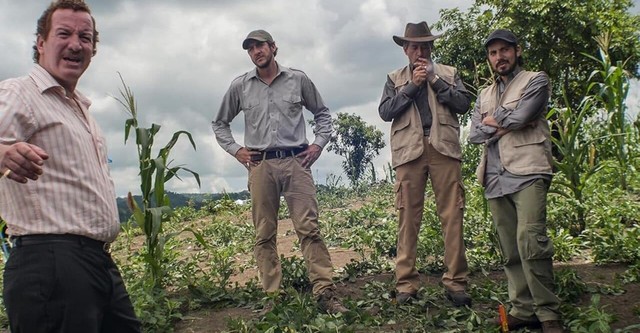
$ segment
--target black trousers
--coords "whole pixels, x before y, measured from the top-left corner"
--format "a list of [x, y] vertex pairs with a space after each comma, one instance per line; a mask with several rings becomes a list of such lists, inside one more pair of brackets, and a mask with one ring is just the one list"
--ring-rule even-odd
[[109, 253], [105, 251], [101, 243], [82, 236], [64, 235], [43, 235], [41, 236], [25, 236], [23, 241], [19, 238], [10, 253], [9, 259], [5, 266], [3, 295], [12, 333], [130, 333], [141, 333], [141, 325], [136, 315], [120, 274]]

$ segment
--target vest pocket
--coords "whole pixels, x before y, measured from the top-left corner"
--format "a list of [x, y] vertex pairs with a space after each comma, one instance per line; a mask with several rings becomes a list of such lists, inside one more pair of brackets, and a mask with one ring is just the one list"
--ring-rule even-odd
[[460, 125], [457, 119], [450, 114], [438, 114], [438, 121], [440, 124], [440, 139], [444, 142], [446, 142], [450, 144], [459, 145], [459, 129]]

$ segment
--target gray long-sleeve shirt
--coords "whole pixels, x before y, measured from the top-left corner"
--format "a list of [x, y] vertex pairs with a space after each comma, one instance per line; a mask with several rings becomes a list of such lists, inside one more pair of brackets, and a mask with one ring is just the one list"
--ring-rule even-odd
[[[415, 101], [421, 120], [425, 136], [429, 135], [432, 122], [432, 117], [428, 101], [426, 85], [422, 86], [417, 86], [411, 81], [396, 94], [395, 83], [387, 75], [387, 81], [384, 88], [379, 108], [379, 114], [384, 121], [390, 121], [408, 109], [409, 106]], [[432, 86], [436, 94], [438, 102], [449, 107], [449, 109], [452, 113], [463, 114], [468, 111], [470, 103], [471, 97], [460, 78], [457, 75], [455, 78], [456, 86], [451, 86], [441, 79], [437, 80]]]
[[[485, 173], [485, 197], [489, 199], [496, 198], [517, 192], [525, 188], [538, 179], [551, 180], [551, 175], [537, 174], [521, 176], [512, 174], [503, 167], [500, 161], [500, 155], [498, 143], [499, 137], [495, 136], [497, 129], [491, 126], [483, 125], [480, 110], [481, 101], [479, 95], [471, 118], [472, 122], [468, 142], [476, 144], [487, 143], [487, 163]], [[529, 125], [533, 120], [537, 118], [546, 110], [545, 106], [549, 98], [549, 81], [545, 72], [541, 72], [532, 79], [525, 88], [521, 99], [513, 110], [508, 110], [499, 105], [493, 116], [501, 128], [512, 130], [517, 130]], [[506, 87], [505, 83], [498, 78], [499, 91], [501, 96]], [[522, 70], [518, 68], [509, 76], [509, 81]]]
[[242, 110], [244, 114], [245, 126], [244, 144], [248, 149], [257, 150], [264, 150], [299, 147], [308, 144], [306, 136], [306, 124], [302, 113], [303, 106], [311, 112], [314, 116], [315, 125], [314, 129], [315, 139], [312, 143], [324, 148], [329, 141], [332, 133], [332, 122], [330, 113], [313, 83], [304, 72], [278, 65], [278, 72], [275, 78], [269, 86], [258, 77], [256, 69], [246, 73], [234, 79], [223, 98], [219, 111], [212, 121], [212, 128], [218, 142], [223, 149], [233, 156], [243, 147], [234, 140], [230, 127], [231, 122]]

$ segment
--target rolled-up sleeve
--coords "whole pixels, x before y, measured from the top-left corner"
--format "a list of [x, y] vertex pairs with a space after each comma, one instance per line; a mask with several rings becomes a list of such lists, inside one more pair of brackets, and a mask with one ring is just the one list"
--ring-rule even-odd
[[221, 105], [218, 112], [215, 116], [212, 122], [212, 128], [218, 143], [226, 152], [234, 156], [242, 146], [236, 143], [231, 131], [230, 126], [231, 121], [238, 115], [241, 109], [240, 106], [240, 100], [238, 92], [233, 83], [223, 97]]

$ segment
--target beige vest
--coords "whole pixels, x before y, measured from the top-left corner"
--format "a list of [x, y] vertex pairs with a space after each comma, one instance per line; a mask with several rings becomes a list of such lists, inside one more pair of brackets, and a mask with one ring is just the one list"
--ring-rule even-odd
[[[506, 170], [515, 175], [544, 174], [552, 174], [552, 160], [549, 124], [543, 111], [540, 117], [529, 125], [517, 130], [505, 134], [498, 142], [501, 163]], [[499, 96], [499, 88], [497, 82], [482, 90], [479, 96], [481, 102], [480, 111], [483, 117], [492, 115], [499, 105], [509, 110], [513, 110], [517, 105], [527, 85], [538, 73], [527, 71], [521, 71], [510, 82], [501, 96]], [[479, 182], [484, 185], [487, 152], [485, 145], [481, 160], [476, 171]]]
[[[392, 167], [394, 168], [419, 158], [425, 149], [423, 141], [424, 133], [419, 113], [414, 102], [408, 109], [393, 120], [391, 127], [390, 140], [392, 156]], [[456, 159], [461, 160], [461, 149], [459, 137], [460, 125], [457, 117], [452, 114], [448, 107], [437, 102], [436, 92], [428, 85], [428, 102], [432, 117], [429, 140], [436, 150], [442, 154]], [[409, 66], [402, 68], [389, 73], [390, 79], [394, 82], [397, 93], [411, 81], [412, 73]], [[450, 66], [434, 64], [434, 72], [451, 86], [455, 86], [455, 79], [456, 69]]]

